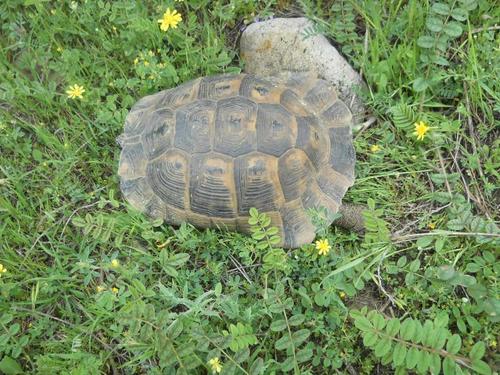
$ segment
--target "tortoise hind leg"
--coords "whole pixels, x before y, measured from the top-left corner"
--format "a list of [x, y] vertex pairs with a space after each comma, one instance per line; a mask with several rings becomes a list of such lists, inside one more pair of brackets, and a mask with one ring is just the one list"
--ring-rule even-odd
[[283, 248], [297, 248], [312, 242], [315, 237], [315, 228], [311, 222], [311, 220], [304, 209], [300, 200], [300, 199], [289, 202], [287, 202], [280, 211], [283, 223]]

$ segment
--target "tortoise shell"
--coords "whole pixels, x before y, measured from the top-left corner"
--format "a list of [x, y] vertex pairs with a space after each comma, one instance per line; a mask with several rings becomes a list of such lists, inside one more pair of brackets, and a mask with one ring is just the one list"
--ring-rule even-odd
[[351, 113], [327, 82], [309, 74], [289, 73], [276, 77], [263, 77], [247, 74], [211, 76], [197, 79], [141, 99], [135, 104], [126, 118], [123, 135], [118, 138], [122, 148], [119, 165], [120, 184], [123, 195], [132, 206], [154, 218], [161, 218], [170, 224], [177, 225], [186, 221], [200, 228], [221, 227], [248, 233], [250, 229], [248, 222], [250, 208], [254, 207], [270, 216], [272, 225], [278, 227], [284, 248], [294, 248], [313, 241], [316, 231], [306, 210], [324, 207], [331, 213], [337, 212], [346, 191], [354, 182], [355, 153], [352, 142]]

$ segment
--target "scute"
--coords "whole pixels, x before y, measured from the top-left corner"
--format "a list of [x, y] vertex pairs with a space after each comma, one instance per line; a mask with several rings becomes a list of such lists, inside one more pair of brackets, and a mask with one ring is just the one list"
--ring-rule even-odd
[[189, 191], [191, 210], [195, 213], [210, 217], [231, 218], [236, 218], [236, 207], [232, 159], [222, 155], [193, 155], [191, 163], [191, 171]]
[[228, 75], [221, 75], [215, 76], [205, 77], [201, 79], [198, 95], [198, 99], [212, 99], [212, 100], [224, 98], [233, 97], [237, 95], [240, 89], [241, 80], [240, 76]]
[[274, 156], [278, 157], [291, 148], [295, 143], [297, 135], [297, 126], [295, 118], [281, 105], [273, 104], [266, 104], [262, 103], [258, 105], [257, 124], [257, 141], [258, 145], [257, 150]]
[[186, 205], [187, 201], [186, 196], [189, 173], [189, 169], [188, 158], [181, 152], [174, 149], [166, 153], [159, 158], [150, 162], [147, 168], [147, 178], [154, 193], [163, 201], [167, 204], [175, 207], [179, 209], [187, 209]]
[[143, 146], [141, 142], [134, 142], [136, 143], [125, 144], [121, 152], [120, 160], [121, 160], [118, 172], [121, 178], [126, 179], [135, 179], [146, 175], [147, 160], [144, 151]]
[[298, 247], [313, 240], [316, 233], [307, 210], [324, 207], [332, 214], [337, 212], [346, 191], [354, 182], [355, 151], [352, 142], [352, 114], [327, 83], [311, 74], [288, 72], [272, 78], [246, 74], [227, 74], [201, 78], [141, 99], [132, 108], [125, 121], [124, 132], [118, 140], [122, 148], [119, 167], [120, 185], [123, 195], [132, 206], [155, 218], [163, 218], [168, 224], [179, 225], [185, 221], [201, 228], [214, 227], [250, 233], [248, 210], [253, 207], [271, 217], [271, 225], [276, 226], [282, 239], [281, 246], [288, 248]]
[[253, 102], [245, 98], [239, 97], [224, 99], [219, 101], [217, 106], [216, 121], [217, 125], [215, 130], [214, 147], [214, 151], [226, 154], [235, 157], [249, 152], [256, 149], [256, 125], [257, 105]]
[[145, 115], [145, 127], [141, 137], [146, 156], [150, 159], [154, 159], [172, 147], [174, 135], [175, 121], [174, 113], [169, 109], [164, 108], [162, 109], [156, 110]]
[[331, 148], [329, 159], [329, 163], [334, 170], [342, 174], [352, 180], [354, 180], [354, 174], [355, 152], [353, 145], [350, 141], [352, 138], [352, 132], [350, 127], [343, 127], [341, 128], [330, 128], [328, 132]]
[[278, 170], [280, 181], [280, 185], [286, 201], [291, 201], [299, 198], [304, 194], [308, 181], [314, 178], [314, 168], [304, 151], [297, 149], [291, 149], [279, 158]]
[[253, 101], [257, 103], [265, 103], [269, 104], [274, 103], [280, 103], [280, 98], [283, 88], [270, 81], [270, 80], [259, 77], [252, 75], [245, 75], [241, 82], [240, 91], [240, 95], [249, 98]]
[[317, 171], [327, 162], [329, 153], [330, 146], [327, 131], [319, 123], [316, 117], [312, 116], [306, 117], [297, 117], [298, 132], [297, 143], [296, 141], [297, 147], [303, 150], [311, 161]]
[[175, 136], [175, 146], [187, 152], [200, 153], [211, 151], [211, 140], [213, 137], [216, 106], [216, 102], [209, 100], [200, 100], [181, 107], [176, 111]]
[[234, 163], [235, 177], [235, 187], [237, 195], [238, 207], [238, 214], [241, 216], [248, 216], [248, 212], [253, 206], [262, 212], [277, 211], [283, 202], [283, 199], [277, 174], [277, 158], [259, 153], [252, 153], [252, 154], [236, 158]]

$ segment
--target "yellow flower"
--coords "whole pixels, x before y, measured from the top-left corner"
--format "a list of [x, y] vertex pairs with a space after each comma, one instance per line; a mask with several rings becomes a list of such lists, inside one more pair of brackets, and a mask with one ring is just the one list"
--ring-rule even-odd
[[378, 145], [372, 145], [370, 148], [371, 152], [375, 153], [379, 151], [380, 151], [381, 147]]
[[425, 122], [421, 121], [420, 121], [416, 123], [415, 124], [415, 131], [413, 134], [417, 136], [417, 140], [422, 141], [429, 130], [430, 128]]
[[208, 361], [208, 365], [209, 364], [211, 368], [213, 373], [220, 373], [222, 370], [222, 365], [218, 357], [214, 357]]
[[342, 291], [339, 293], [340, 298], [344, 299], [346, 297], [346, 293]]
[[119, 290], [118, 288], [114, 287], [111, 289], [114, 294], [117, 294]]
[[429, 229], [434, 230], [436, 226], [436, 223], [434, 222], [430, 222], [428, 225], [428, 227]]
[[2, 273], [6, 273], [7, 271], [7, 269], [2, 265], [4, 264], [0, 264], [0, 278]]
[[81, 99], [83, 98], [82, 94], [86, 91], [85, 90], [83, 87], [76, 84], [73, 84], [75, 85], [69, 87], [69, 89], [65, 92], [68, 94], [68, 98], [74, 99], [77, 98]]
[[182, 21], [182, 16], [175, 9], [171, 12], [169, 7], [163, 15], [162, 19], [158, 20], [158, 23], [160, 23], [160, 28], [162, 31], [166, 31], [170, 28], [168, 27], [177, 28], [178, 23]]
[[328, 254], [330, 250], [330, 246], [328, 242], [328, 239], [322, 239], [324, 240], [319, 240], [315, 242], [315, 246], [318, 251], [318, 254], [321, 255], [326, 255]]
[[99, 285], [96, 287], [96, 291], [99, 293], [105, 290], [105, 287], [101, 285]]
[[58, 46], [56, 50], [58, 51], [56, 52], [62, 52], [63, 50], [64, 49], [60, 46], [59, 47]]
[[144, 61], [144, 66], [148, 66], [151, 64], [147, 61]]
[[138, 57], [137, 59], [136, 57], [133, 62], [135, 66], [136, 65], [137, 65], [139, 61]]
[[114, 268], [118, 268], [120, 265], [120, 263], [118, 259], [113, 259], [111, 262], [111, 267]]

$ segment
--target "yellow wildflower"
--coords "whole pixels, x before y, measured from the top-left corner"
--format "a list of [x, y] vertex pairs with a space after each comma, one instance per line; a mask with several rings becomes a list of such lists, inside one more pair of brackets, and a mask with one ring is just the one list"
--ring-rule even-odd
[[495, 340], [491, 340], [489, 344], [490, 344], [490, 348], [491, 347], [494, 349], [496, 349], [497, 345], [497, 341]]
[[144, 66], [148, 66], [151, 64], [147, 61], [144, 61]]
[[318, 251], [318, 254], [321, 255], [326, 255], [328, 254], [330, 250], [330, 246], [327, 238], [322, 240], [319, 240], [315, 242], [315, 246]]
[[111, 262], [111, 267], [114, 268], [118, 268], [120, 265], [120, 263], [118, 259], [113, 259]]
[[0, 264], [0, 278], [2, 274], [7, 272], [7, 269], [2, 265], [4, 264]]
[[77, 98], [81, 99], [83, 98], [82, 94], [86, 91], [85, 90], [83, 87], [76, 84], [73, 84], [75, 85], [69, 87], [69, 88], [66, 92], [68, 96], [68, 98], [74, 99]]
[[58, 52], [62, 52], [63, 50], [64, 49], [60, 46], [58, 46], [56, 50]]
[[182, 16], [175, 9], [171, 12], [170, 8], [167, 8], [166, 12], [163, 15], [162, 19], [158, 20], [158, 23], [160, 23], [160, 29], [163, 31], [167, 31], [170, 27], [175, 28], [177, 28], [178, 23], [182, 21]]
[[344, 299], [346, 297], [346, 293], [342, 291], [339, 293], [340, 298]]
[[137, 59], [136, 57], [133, 62], [135, 66], [136, 65], [137, 65], [139, 61], [138, 57]]
[[104, 291], [105, 289], [105, 287], [101, 285], [99, 285], [96, 287], [96, 291], [99, 293]]
[[213, 373], [220, 373], [222, 370], [222, 365], [218, 357], [214, 357], [208, 361], [208, 365], [209, 364], [211, 368]]
[[381, 147], [378, 145], [375, 144], [370, 147], [371, 152], [375, 153], [379, 151], [380, 151]]
[[118, 288], [114, 287], [111, 289], [114, 294], [117, 294], [119, 290]]
[[435, 222], [431, 222], [428, 224], [428, 228], [431, 230], [434, 230], [436, 226], [436, 223]]
[[417, 140], [422, 141], [429, 130], [431, 128], [425, 123], [426, 122], [420, 121], [416, 123], [415, 124], [415, 131], [413, 134], [417, 136]]

